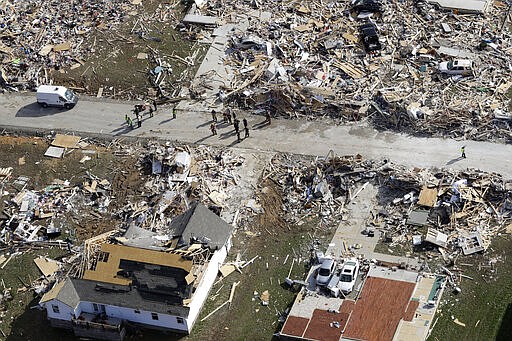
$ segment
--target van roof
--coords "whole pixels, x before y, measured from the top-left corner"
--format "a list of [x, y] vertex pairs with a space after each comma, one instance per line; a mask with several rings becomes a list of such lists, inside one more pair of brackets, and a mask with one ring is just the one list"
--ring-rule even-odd
[[62, 86], [50, 85], [41, 85], [37, 88], [37, 92], [46, 92], [44, 93], [52, 92], [59, 93], [64, 92], [67, 90], [66, 88]]

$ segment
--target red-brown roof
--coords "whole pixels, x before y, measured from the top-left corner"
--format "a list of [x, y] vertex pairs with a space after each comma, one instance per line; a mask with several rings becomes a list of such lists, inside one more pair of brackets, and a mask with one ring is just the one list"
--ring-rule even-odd
[[371, 341], [383, 341], [392, 340], [397, 327], [400, 320], [405, 316], [407, 307], [413, 291], [415, 287], [415, 283], [385, 279], [384, 278], [368, 277], [364, 285], [361, 293], [356, 303], [345, 332], [344, 336], [350, 338]]
[[286, 321], [282, 329], [281, 333], [286, 335], [293, 336], [302, 337], [307, 326], [309, 322], [309, 319], [307, 318], [293, 316], [289, 316]]
[[419, 301], [417, 300], [411, 300], [409, 303], [403, 318], [406, 321], [412, 321], [419, 305]]
[[337, 313], [319, 309], [315, 309], [312, 317], [303, 338], [322, 341], [338, 341], [344, 329], [350, 315], [346, 313]]

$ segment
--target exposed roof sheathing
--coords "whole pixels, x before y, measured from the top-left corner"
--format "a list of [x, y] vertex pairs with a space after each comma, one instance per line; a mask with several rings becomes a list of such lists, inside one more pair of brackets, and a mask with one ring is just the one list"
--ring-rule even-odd
[[179, 268], [184, 270], [189, 273], [192, 268], [192, 261], [184, 259], [181, 255], [174, 254], [158, 251], [143, 249], [120, 245], [110, 244], [103, 244], [101, 250], [109, 254], [107, 262], [98, 261], [95, 270], [86, 270], [83, 279], [92, 280], [102, 282], [123, 285], [127, 285], [131, 283], [131, 279], [117, 276], [117, 273], [121, 270], [119, 266], [122, 259], [143, 263]]

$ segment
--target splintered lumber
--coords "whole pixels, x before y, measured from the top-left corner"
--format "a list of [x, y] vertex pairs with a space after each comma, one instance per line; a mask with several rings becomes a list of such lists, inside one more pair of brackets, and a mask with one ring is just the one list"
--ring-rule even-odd
[[219, 310], [224, 306], [231, 303], [234, 296], [234, 293], [236, 288], [240, 283], [240, 281], [233, 283], [230, 294], [229, 299], [219, 306], [206, 316], [205, 317], [201, 319], [201, 322], [207, 319]]
[[231, 305], [234, 295], [236, 287], [240, 284], [240, 281], [236, 282], [234, 282], [232, 286], [228, 302], [229, 302], [229, 306]]
[[183, 23], [188, 24], [209, 25], [216, 25], [218, 20], [217, 17], [211, 16], [206, 16], [198, 15], [188, 14], [183, 18]]
[[201, 318], [201, 322], [205, 320], [215, 313], [216, 312], [221, 309], [221, 308], [231, 302], [227, 301], [225, 302], [218, 307], [209, 314], [202, 319]]
[[332, 63], [333, 66], [338, 68], [352, 78], [357, 79], [362, 78], [365, 74], [354, 65], [348, 62], [340, 62], [336, 61]]

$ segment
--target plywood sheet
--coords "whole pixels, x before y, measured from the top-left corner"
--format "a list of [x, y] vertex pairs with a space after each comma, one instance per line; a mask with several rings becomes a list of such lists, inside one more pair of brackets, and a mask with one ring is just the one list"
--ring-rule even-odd
[[51, 145], [56, 147], [71, 148], [77, 148], [77, 145], [81, 138], [79, 136], [69, 135], [57, 134], [54, 140], [52, 141]]
[[419, 195], [418, 205], [426, 206], [428, 207], [432, 207], [436, 204], [437, 200], [438, 191], [437, 188], [427, 188], [427, 186], [423, 186], [423, 187]]
[[43, 257], [39, 257], [34, 259], [34, 262], [37, 266], [44, 276], [48, 277], [52, 276], [55, 272], [59, 270], [59, 264], [56, 260], [48, 259]]

